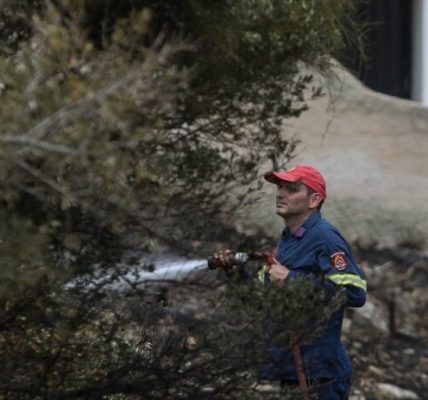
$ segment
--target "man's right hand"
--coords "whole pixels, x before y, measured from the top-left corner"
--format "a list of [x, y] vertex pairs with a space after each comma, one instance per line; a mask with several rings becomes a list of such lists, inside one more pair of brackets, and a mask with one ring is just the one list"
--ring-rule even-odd
[[228, 268], [232, 267], [236, 264], [235, 259], [234, 253], [229, 249], [224, 250], [218, 251], [213, 254], [213, 259], [218, 260], [223, 266], [223, 268]]

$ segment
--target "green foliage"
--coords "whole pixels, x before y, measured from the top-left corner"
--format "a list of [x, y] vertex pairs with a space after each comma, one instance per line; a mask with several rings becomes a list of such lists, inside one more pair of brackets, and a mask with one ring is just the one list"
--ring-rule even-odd
[[[289, 303], [287, 310], [276, 313], [278, 323], [293, 320], [292, 332], [278, 329], [278, 339], [287, 345], [296, 334], [306, 338], [306, 323], [293, 318], [302, 311], [290, 296], [299, 299], [298, 287], [308, 290], [305, 282], [271, 291], [250, 286], [227, 291], [227, 300], [215, 302], [213, 319], [186, 324], [163, 306], [163, 292], [148, 297], [147, 289], [121, 293], [104, 291], [102, 285], [86, 272], [104, 275], [121, 261], [124, 249], [135, 255], [163, 244], [174, 248], [185, 240], [208, 240], [223, 227], [231, 229], [231, 217], [257, 198], [255, 194], [262, 184], [261, 168], [278, 168], [292, 159], [297, 143], [283, 128], [284, 120], [297, 117], [307, 109], [306, 97], [321, 94], [302, 67], [328, 68], [329, 56], [341, 45], [352, 24], [353, 1], [233, 0], [208, 1], [110, 0], [3, 1], [0, 6], [0, 198], [2, 204], [0, 237], [1, 257], [0, 316], [1, 392], [6, 399], [124, 398], [193, 399], [196, 395], [220, 399], [265, 397], [251, 386], [259, 358], [259, 324], [267, 304]], [[81, 286], [64, 286], [64, 279], [83, 273]], [[129, 264], [110, 274], [107, 282], [129, 272]], [[229, 316], [221, 326], [214, 315]], [[326, 315], [336, 307], [326, 303]]]
[[[264, 288], [259, 282], [235, 283], [233, 279], [213, 297], [205, 286], [189, 287], [207, 312], [201, 314], [184, 314], [178, 310], [186, 304], [182, 287], [174, 291], [175, 302], [161, 300], [162, 289], [149, 292], [127, 292], [127, 296], [99, 289], [88, 292], [82, 284], [64, 291], [45, 280], [24, 296], [3, 308], [0, 314], [0, 349], [2, 356], [0, 386], [0, 398], [15, 399], [90, 399], [94, 398], [123, 399], [192, 399], [202, 396], [218, 399], [255, 399], [278, 398], [278, 390], [270, 396], [255, 387], [258, 369], [263, 361], [264, 340], [266, 336], [286, 348], [297, 341], [306, 342], [316, 337], [331, 314], [341, 306], [343, 300], [340, 292], [332, 299], [327, 299], [322, 290], [315, 288], [308, 281], [298, 280], [282, 286], [271, 285]], [[283, 399], [297, 399], [298, 391], [284, 394]], [[265, 329], [267, 317], [269, 321], [269, 333]]]
[[[269, 336], [279, 345], [289, 349], [295, 342], [304, 343], [310, 343], [323, 333], [324, 325], [335, 311], [339, 309], [344, 303], [344, 293], [339, 291], [331, 298], [326, 296], [324, 289], [320, 286], [314, 286], [311, 279], [301, 278], [288, 281], [282, 285], [263, 285], [257, 280], [242, 284], [230, 284], [226, 286], [226, 290], [219, 293], [218, 303], [222, 308], [229, 311], [230, 319], [226, 315], [224, 323], [226, 327], [230, 324], [243, 327], [248, 325], [248, 335], [260, 335], [260, 330], [266, 323], [266, 316], [269, 315]], [[258, 340], [253, 337], [248, 342], [252, 347]], [[230, 330], [224, 329], [225, 334], [232, 334]], [[233, 338], [227, 338], [226, 342]]]
[[[180, 344], [184, 339], [183, 334], [168, 332], [162, 333], [162, 310], [155, 304], [149, 304], [147, 300], [141, 309], [130, 309], [113, 297], [95, 291], [84, 295], [76, 288], [64, 293], [59, 287], [52, 287], [48, 282], [40, 283], [37, 288], [4, 309], [0, 317], [2, 328], [0, 343], [2, 351], [2, 376], [0, 384], [0, 392], [6, 395], [8, 399], [35, 399], [96, 398], [105, 394], [121, 392], [142, 392], [152, 384], [158, 363], [164, 362], [165, 354], [172, 358], [172, 348], [176, 351], [180, 349]], [[88, 301], [94, 305], [90, 309], [85, 305]]]
[[191, 13], [185, 16], [192, 32], [202, 39], [202, 45], [208, 48], [208, 63], [217, 67], [218, 59], [224, 60], [223, 64], [228, 74], [233, 73], [235, 78], [260, 80], [260, 70], [282, 75], [296, 72], [296, 61], [302, 61], [311, 65], [323, 65], [332, 51], [343, 45], [345, 26], [353, 24], [351, 16], [356, 2], [348, 1], [340, 1], [292, 0], [288, 1], [272, 0], [243, 0], [209, 3], [199, 0], [188, 0], [185, 4], [190, 4]]
[[313, 77], [299, 73], [299, 62], [323, 68], [329, 54], [342, 42], [344, 18], [352, 12], [352, 2], [241, 1], [208, 3], [203, 1], [164, 2], [152, 1], [124, 2], [119, 5], [107, 0], [51, 1], [33, 3], [22, 0], [14, 5], [5, 5], [2, 10], [5, 16], [17, 11], [13, 22], [26, 33], [13, 40], [6, 36], [2, 44], [10, 46], [0, 59], [0, 88], [2, 129], [0, 133], [0, 197], [19, 213], [21, 196], [31, 196], [39, 208], [34, 212], [60, 222], [57, 233], [66, 230], [75, 235], [82, 234], [82, 221], [88, 219], [99, 228], [120, 236], [138, 218], [139, 240], [143, 249], [154, 239], [171, 244], [186, 238], [198, 238], [206, 234], [204, 219], [244, 209], [246, 193], [253, 193], [259, 184], [259, 166], [272, 164], [277, 168], [292, 156], [296, 143], [280, 133], [284, 118], [297, 117], [306, 109], [305, 96]]
[[58, 278], [58, 271], [49, 269], [48, 267], [52, 261], [52, 254], [46, 251], [49, 247], [50, 243], [49, 230], [46, 226], [35, 226], [32, 222], [30, 218], [21, 217], [14, 215], [10, 215], [5, 211], [1, 211], [0, 216], [3, 222], [0, 226], [0, 264], [2, 267], [0, 270], [0, 283], [1, 303], [3, 304], [4, 298], [10, 298], [14, 293], [32, 285], [37, 278], [42, 274], [48, 275], [52, 278]]
[[[75, 226], [86, 217], [102, 229], [114, 232], [123, 229], [124, 221], [139, 210], [141, 199], [163, 203], [171, 196], [171, 191], [160, 189], [155, 193], [150, 183], [160, 171], [162, 160], [156, 163], [155, 157], [144, 159], [142, 142], [150, 136], [154, 142], [169, 133], [162, 130], [167, 114], [174, 111], [177, 93], [185, 87], [185, 72], [181, 73], [167, 60], [185, 45], [159, 44], [155, 48], [141, 45], [149, 29], [150, 12], [146, 9], [131, 14], [128, 21], [118, 21], [116, 28], [104, 49], [96, 48], [80, 25], [83, 9], [70, 7], [67, 15], [60, 9], [50, 5], [43, 14], [34, 16], [32, 27], [33, 33], [28, 41], [22, 41], [17, 52], [1, 60], [2, 78], [2, 101], [5, 105], [0, 111], [2, 124], [0, 160], [3, 179], [0, 184], [0, 195], [12, 212], [22, 213], [21, 200], [24, 195], [38, 208], [34, 214], [42, 215], [48, 225], [50, 217], [58, 221], [57, 232], [77, 235], [85, 233]], [[149, 206], [142, 211], [152, 215], [154, 206]], [[82, 253], [83, 245], [75, 251]]]

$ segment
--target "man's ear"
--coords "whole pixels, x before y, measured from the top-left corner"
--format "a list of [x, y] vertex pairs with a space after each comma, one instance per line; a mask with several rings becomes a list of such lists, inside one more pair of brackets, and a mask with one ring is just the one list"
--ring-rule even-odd
[[318, 207], [319, 205], [322, 201], [322, 197], [320, 193], [312, 193], [310, 196], [309, 204], [309, 208], [313, 209]]

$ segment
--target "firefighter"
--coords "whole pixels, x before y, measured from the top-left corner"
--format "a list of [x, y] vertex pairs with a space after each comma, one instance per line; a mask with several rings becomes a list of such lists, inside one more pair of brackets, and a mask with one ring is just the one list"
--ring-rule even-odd
[[[265, 180], [277, 185], [276, 212], [285, 221], [285, 227], [278, 245], [274, 263], [266, 269], [267, 279], [272, 282], [280, 282], [304, 276], [323, 286], [327, 292], [333, 294], [339, 287], [346, 290], [346, 307], [362, 307], [366, 299], [366, 281], [363, 273], [353, 258], [349, 244], [335, 227], [322, 217], [320, 210], [327, 197], [325, 180], [318, 170], [308, 165], [299, 165], [286, 171], [266, 173]], [[352, 366], [349, 357], [340, 339], [344, 309], [340, 309], [330, 319], [324, 333], [311, 344], [300, 346], [300, 352], [306, 377], [311, 383], [317, 383], [319, 400], [346, 400], [350, 394]], [[264, 379], [280, 381], [282, 385], [298, 386], [298, 378], [295, 364], [290, 350], [272, 345], [267, 351], [267, 358], [275, 361], [264, 365], [261, 372]], [[233, 265], [233, 257], [228, 250], [213, 255], [227, 264]]]

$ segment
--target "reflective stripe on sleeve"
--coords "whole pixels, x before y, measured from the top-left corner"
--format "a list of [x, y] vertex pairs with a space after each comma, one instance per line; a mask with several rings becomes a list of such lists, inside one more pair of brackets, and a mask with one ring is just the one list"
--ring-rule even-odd
[[267, 271], [267, 266], [265, 265], [263, 265], [259, 270], [257, 273], [257, 279], [263, 283], [265, 283], [265, 274]]
[[328, 275], [326, 278], [331, 281], [337, 285], [343, 285], [341, 286], [349, 285], [357, 287], [363, 289], [365, 292], [367, 288], [367, 284], [366, 281], [359, 276], [354, 274], [331, 274], [333, 275]]

